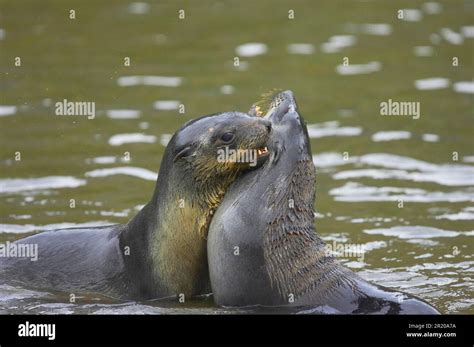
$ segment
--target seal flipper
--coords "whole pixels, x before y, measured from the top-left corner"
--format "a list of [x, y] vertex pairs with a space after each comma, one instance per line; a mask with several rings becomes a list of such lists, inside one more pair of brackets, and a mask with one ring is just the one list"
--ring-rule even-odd
[[357, 285], [360, 292], [357, 303], [358, 303], [358, 308], [351, 313], [357, 314], [374, 314], [378, 313], [383, 314], [440, 314], [440, 312], [426, 302], [411, 295], [386, 288], [385, 287], [369, 283], [360, 278]]

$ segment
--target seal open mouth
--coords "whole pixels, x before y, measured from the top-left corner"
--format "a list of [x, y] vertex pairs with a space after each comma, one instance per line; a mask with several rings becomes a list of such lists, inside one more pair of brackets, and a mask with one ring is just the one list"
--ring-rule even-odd
[[260, 100], [253, 105], [250, 109], [249, 114], [260, 117], [270, 119], [274, 121], [280, 121], [290, 110], [296, 111], [297, 107], [295, 99], [292, 92], [289, 90], [284, 91], [276, 91], [268, 93], [262, 95]]
[[[274, 125], [278, 125], [282, 124], [284, 120], [289, 119], [287, 120], [294, 119], [299, 125], [303, 121], [298, 112], [298, 108], [292, 91], [288, 90], [284, 91], [279, 90], [275, 90], [268, 93], [262, 94], [261, 99], [252, 105], [248, 113], [250, 115], [267, 119]], [[271, 139], [267, 146], [257, 149], [257, 156], [259, 163], [267, 159], [271, 153], [274, 153], [276, 159], [278, 150], [273, 141]], [[293, 115], [289, 118], [285, 116], [291, 113]]]
[[257, 169], [263, 166], [264, 163], [269, 159], [270, 153], [270, 152], [267, 146], [266, 146], [259, 148], [255, 149], [256, 153], [256, 161], [255, 166], [251, 167], [251, 169]]
[[302, 136], [296, 135], [301, 140], [299, 145], [303, 152], [307, 152], [310, 147], [310, 142], [305, 121], [299, 111], [293, 92], [289, 89], [284, 91], [274, 91], [269, 93], [263, 94], [259, 101], [252, 105], [248, 113], [253, 116], [264, 118], [270, 121], [274, 130], [270, 139], [267, 144], [267, 150], [265, 154], [270, 156], [273, 163], [278, 161], [280, 152], [285, 150], [285, 144], [286, 138], [276, 134], [282, 134], [293, 130], [297, 133], [302, 131]]
[[260, 157], [267, 156], [269, 153], [268, 149], [265, 145], [265, 147], [257, 149], [257, 156]]

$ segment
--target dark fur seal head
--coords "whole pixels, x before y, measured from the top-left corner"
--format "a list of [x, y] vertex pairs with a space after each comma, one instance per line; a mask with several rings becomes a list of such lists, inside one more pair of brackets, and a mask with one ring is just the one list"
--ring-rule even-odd
[[305, 122], [299, 112], [293, 93], [287, 91], [276, 94], [269, 102], [253, 106], [250, 113], [263, 115], [272, 122], [272, 132], [268, 145], [270, 156], [268, 161], [258, 170], [246, 173], [230, 186], [209, 227], [208, 254], [211, 283], [216, 303], [225, 306], [238, 306], [257, 305], [318, 307], [320, 311], [336, 313], [437, 313], [436, 309], [421, 300], [403, 293], [394, 292], [367, 282], [340, 264], [328, 250], [315, 231], [313, 206], [315, 195], [315, 171]]
[[272, 121], [272, 132], [268, 145], [270, 156], [268, 160], [260, 169], [244, 174], [229, 189], [210, 226], [208, 245], [208, 251], [211, 281], [216, 301], [220, 305], [239, 306], [257, 304], [285, 304], [289, 294], [296, 295], [296, 290], [305, 291], [313, 278], [304, 275], [304, 262], [311, 262], [318, 253], [305, 260], [304, 245], [316, 237], [312, 229], [313, 217], [313, 205], [315, 190], [315, 169], [312, 162], [310, 144], [304, 120], [298, 111], [298, 107], [291, 90], [276, 94], [267, 104], [253, 106], [250, 113], [257, 114], [265, 114], [264, 118]]

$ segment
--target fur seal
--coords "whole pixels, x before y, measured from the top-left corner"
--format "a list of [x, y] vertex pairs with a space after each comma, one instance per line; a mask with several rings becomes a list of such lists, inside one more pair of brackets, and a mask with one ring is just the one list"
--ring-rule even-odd
[[154, 192], [150, 202], [133, 218], [126, 224], [86, 228], [73, 228], [40, 233], [20, 240], [15, 244], [38, 244], [38, 261], [21, 258], [0, 258], [0, 279], [35, 288], [73, 293], [84, 292], [102, 294], [113, 298], [130, 299], [144, 299], [169, 297], [179, 295], [191, 296], [210, 293], [206, 248], [206, 240], [209, 223], [227, 188], [244, 171], [251, 168], [252, 163], [218, 160], [217, 150], [221, 149], [250, 150], [258, 152], [255, 164], [261, 165], [267, 157], [266, 146], [272, 124], [267, 120], [237, 112], [225, 112], [202, 117], [188, 122], [175, 133], [165, 150]]
[[424, 301], [407, 294], [390, 290], [367, 282], [338, 262], [334, 256], [328, 253], [324, 242], [315, 231], [313, 206], [315, 195], [315, 172], [306, 125], [298, 110], [292, 91], [278, 93], [273, 99], [265, 117], [272, 122], [273, 129], [268, 145], [270, 157], [260, 169], [243, 174], [231, 185], [215, 214], [210, 226], [208, 240], [208, 258], [211, 283], [217, 305], [238, 307], [255, 305], [262, 306], [282, 306], [281, 312], [289, 312], [290, 308], [300, 307], [306, 312], [317, 312], [310, 309], [320, 307], [323, 313], [368, 314], [438, 314], [437, 310]]

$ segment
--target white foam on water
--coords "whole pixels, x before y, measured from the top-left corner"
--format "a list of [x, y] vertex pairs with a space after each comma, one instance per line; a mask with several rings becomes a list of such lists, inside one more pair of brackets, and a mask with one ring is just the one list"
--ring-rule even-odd
[[388, 246], [386, 242], [384, 241], [370, 241], [372, 242], [368, 242], [362, 245], [363, 248], [366, 252], [378, 249], [385, 248]]
[[338, 74], [343, 75], [353, 75], [366, 74], [376, 72], [381, 70], [382, 64], [377, 61], [373, 61], [366, 64], [350, 64], [346, 66], [346, 65], [341, 64], [336, 67], [336, 70]]
[[429, 258], [433, 256], [434, 255], [430, 253], [426, 253], [418, 256], [415, 256], [414, 259], [422, 259]]
[[461, 82], [456, 82], [453, 84], [453, 88], [455, 92], [462, 93], [474, 94], [474, 81], [459, 81]]
[[153, 36], [153, 41], [154, 43], [159, 45], [164, 44], [168, 41], [168, 36], [166, 34], [160, 33]]
[[101, 156], [99, 157], [98, 157], [86, 159], [86, 163], [101, 164], [112, 164], [117, 162], [117, 157], [113, 156]]
[[446, 88], [450, 85], [450, 81], [446, 78], [436, 77], [435, 78], [431, 78], [416, 80], [414, 82], [416, 89], [421, 90], [429, 90], [442, 89]]
[[391, 286], [394, 287], [400, 287], [400, 283], [405, 284], [412, 281], [414, 278], [424, 277], [412, 272], [402, 271], [405, 269], [396, 268], [392, 266], [390, 268], [386, 268], [386, 267], [361, 271], [359, 274], [362, 275], [364, 279], [377, 283], [392, 283]]
[[86, 163], [91, 164], [102, 164], [100, 165], [113, 164], [119, 162], [127, 162], [127, 163], [131, 160], [127, 160], [125, 157], [109, 156], [100, 156], [98, 157], [90, 158], [86, 159]]
[[421, 270], [432, 270], [455, 269], [462, 269], [467, 270], [471, 269], [474, 265], [474, 261], [462, 261], [464, 262], [454, 263], [450, 262], [450, 263], [446, 262], [428, 263], [421, 264], [412, 266], [407, 268], [408, 271], [412, 271], [417, 272]]
[[140, 178], [145, 180], [156, 181], [158, 175], [154, 172], [147, 169], [136, 167], [126, 166], [128, 167], [118, 167], [112, 168], [98, 169], [86, 172], [85, 175], [87, 177], [95, 177], [93, 178], [102, 177], [106, 177], [116, 175], [126, 175]]
[[415, 46], [414, 49], [414, 54], [415, 56], [424, 57], [428, 57], [433, 55], [434, 51], [433, 47], [431, 46]]
[[354, 33], [359, 33], [378, 36], [387, 36], [392, 34], [393, 30], [392, 25], [385, 23], [365, 23], [361, 24], [351, 23], [347, 23], [344, 27], [347, 32]]
[[455, 45], [460, 45], [464, 42], [464, 38], [461, 34], [456, 32], [449, 28], [442, 28], [440, 31], [441, 36], [448, 42]]
[[474, 174], [474, 166], [458, 164], [435, 164], [409, 157], [386, 153], [371, 153], [359, 157], [359, 161], [365, 164], [397, 169], [417, 170], [424, 171], [431, 171], [436, 172], [440, 171], [461, 172], [465, 172], [470, 174]]
[[360, 217], [358, 218], [354, 218], [350, 219], [350, 222], [353, 223], [375, 223], [380, 224], [380, 222], [386, 223], [391, 222], [396, 218], [384, 217]]
[[0, 284], [0, 302], [16, 301], [26, 299], [34, 299], [51, 297], [51, 293], [40, 292], [34, 291], [19, 287], [11, 286], [12, 285]]
[[142, 2], [132, 2], [134, 3], [130, 3], [128, 7], [129, 12], [135, 14], [145, 14], [149, 12], [150, 10], [150, 6], [148, 3]]
[[440, 136], [436, 134], [431, 134], [427, 133], [422, 135], [422, 140], [426, 142], [439, 142]]
[[182, 77], [158, 76], [122, 76], [117, 79], [118, 85], [123, 87], [144, 85], [145, 86], [158, 86], [173, 87], [177, 87], [181, 85], [183, 81]]
[[370, 178], [379, 180], [384, 179], [390, 179], [407, 180], [415, 182], [431, 182], [447, 186], [465, 186], [474, 185], [474, 175], [470, 172], [452, 172], [448, 171], [436, 172], [410, 172], [403, 170], [373, 169], [362, 169], [358, 170], [349, 170], [336, 173], [333, 178], [338, 180], [341, 179]]
[[456, 220], [474, 220], [474, 207], [467, 207], [462, 210], [462, 211], [455, 213], [447, 213], [440, 215], [436, 216], [435, 219], [439, 219]]
[[292, 43], [294, 44], [289, 44], [287, 47], [287, 51], [291, 54], [296, 54], [309, 55], [314, 53], [315, 51], [315, 47], [313, 44], [303, 43]]
[[425, 226], [395, 226], [388, 228], [366, 229], [363, 230], [364, 233], [372, 235], [380, 235], [400, 238], [401, 239], [427, 239], [447, 237], [457, 237], [463, 235], [469, 235], [468, 232], [457, 231], [447, 230], [431, 227]]
[[432, 247], [437, 246], [441, 243], [438, 241], [427, 239], [410, 239], [405, 241], [408, 243], [418, 245], [425, 247]]
[[345, 165], [357, 161], [357, 157], [353, 157], [349, 156], [346, 160], [341, 153], [331, 152], [324, 152], [326, 153], [321, 153], [313, 155], [312, 159], [316, 167], [323, 168]]
[[353, 35], [336, 35], [329, 38], [328, 42], [322, 43], [321, 48], [322, 52], [327, 53], [335, 53], [339, 52], [344, 48], [352, 46], [357, 42], [357, 38]]
[[173, 135], [171, 134], [162, 134], [160, 137], [160, 144], [164, 146], [165, 147], [167, 146]]
[[311, 124], [307, 126], [308, 132], [310, 138], [318, 138], [332, 136], [359, 136], [362, 132], [362, 128], [358, 127], [339, 127], [339, 122], [335, 121], [334, 122], [330, 122], [315, 124]]
[[474, 220], [474, 213], [472, 212], [457, 212], [459, 213], [449, 214], [444, 214], [436, 217], [436, 219], [440, 219], [457, 220]]
[[50, 98], [44, 98], [41, 102], [42, 106], [47, 107], [51, 107], [53, 103], [52, 99]]
[[474, 38], [474, 26], [464, 26], [462, 27], [461, 28], [461, 33], [464, 37], [465, 38]]
[[389, 141], [399, 140], [406, 139], [410, 139], [411, 137], [411, 133], [407, 131], [380, 131], [372, 135], [372, 141], [376, 142]]
[[370, 165], [380, 166], [388, 168], [401, 169], [416, 170], [435, 170], [437, 166], [434, 164], [419, 160], [409, 157], [403, 156], [387, 153], [371, 153], [359, 157], [359, 161], [365, 164]]
[[248, 69], [250, 65], [247, 61], [244, 61], [240, 60], [239, 63], [240, 64], [236, 66], [232, 64], [233, 68], [240, 71], [244, 71], [248, 70]]
[[106, 216], [107, 217], [111, 216], [116, 217], [128, 217], [130, 213], [131, 210], [130, 209], [126, 209], [124, 210], [119, 212], [113, 211], [101, 211], [98, 213], [102, 216]]
[[401, 20], [409, 22], [414, 22], [421, 21], [423, 17], [423, 13], [418, 9], [402, 9], [403, 13], [403, 18], [400, 18]]
[[29, 214], [19, 215], [13, 215], [15, 214], [9, 216], [15, 219], [20, 220], [31, 219], [32, 217], [33, 216]]
[[13, 115], [17, 113], [18, 108], [17, 106], [5, 105], [0, 105], [0, 117], [5, 116], [9, 116]]
[[425, 2], [422, 6], [423, 11], [427, 14], [434, 15], [432, 14], [437, 14], [441, 13], [443, 8], [442, 7], [440, 3], [436, 2]]
[[[361, 169], [342, 171], [335, 174], [332, 178], [339, 179], [360, 178], [365, 177], [377, 179], [392, 179], [409, 180], [417, 182], [432, 182], [449, 186], [461, 186], [474, 184], [474, 167], [469, 165], [455, 164], [435, 164], [407, 157], [392, 154], [382, 153], [365, 154], [357, 158], [357, 162], [369, 165], [382, 167], [394, 170], [376, 169]], [[419, 170], [410, 172], [405, 170]]]
[[107, 110], [106, 113], [107, 117], [111, 118], [112, 119], [136, 119], [140, 117], [141, 111], [137, 110], [129, 109], [113, 109], [111, 110]]
[[149, 128], [149, 122], [140, 122], [139, 124], [139, 128], [143, 130], [145, 130]]
[[[103, 307], [97, 306], [93, 308], [96, 310], [91, 313], [97, 315], [134, 315], [153, 315], [172, 314], [174, 310], [166, 308], [145, 305], [133, 303], [133, 304], [127, 303], [124, 305], [103, 305]], [[180, 313], [187, 312], [188, 314], [193, 310], [185, 311], [185, 310]]]
[[154, 143], [157, 141], [157, 137], [153, 135], [145, 135], [141, 133], [129, 133], [127, 134], [117, 134], [110, 137], [108, 143], [113, 146], [119, 146], [128, 143]]
[[145, 204], [141, 204], [134, 207], [134, 209], [138, 211], [142, 210], [146, 205]]
[[463, 158], [463, 162], [470, 163], [474, 163], [474, 156], [464, 156]]
[[339, 243], [345, 243], [349, 241], [347, 234], [343, 233], [326, 233], [323, 235], [321, 235], [321, 237], [324, 241], [328, 242], [331, 241], [335, 241]]
[[387, 36], [391, 34], [393, 30], [391, 25], [390, 24], [382, 23], [369, 23], [365, 24], [361, 24], [361, 32], [367, 34], [381, 36]]
[[229, 95], [234, 93], [235, 91], [235, 87], [231, 85], [224, 85], [220, 87], [220, 91], [222, 94]]
[[155, 101], [153, 104], [153, 108], [157, 110], [176, 110], [178, 109], [180, 104], [181, 104], [180, 101], [174, 100], [161, 100], [159, 101]]
[[263, 43], [246, 43], [236, 47], [235, 51], [238, 56], [245, 57], [251, 57], [265, 54], [268, 50], [267, 45]]
[[14, 224], [0, 224], [0, 233], [14, 233], [12, 234], [21, 233], [25, 233], [43, 231], [63, 229], [72, 228], [89, 227], [100, 226], [104, 226], [111, 225], [111, 223], [106, 221], [91, 221], [93, 222], [77, 223], [66, 223], [68, 222], [43, 225], [24, 224], [26, 225]]
[[402, 200], [406, 202], [424, 203], [443, 202], [474, 202], [474, 191], [453, 191], [449, 192], [431, 191], [415, 188], [395, 187], [383, 186], [385, 187], [368, 186], [353, 182], [348, 182], [340, 187], [331, 189], [329, 193], [336, 201], [351, 202], [373, 202], [382, 201], [386, 202]]
[[[436, 164], [404, 156], [386, 153], [373, 153], [360, 156], [350, 156], [348, 161], [343, 160], [342, 154], [338, 153], [323, 153], [320, 155], [314, 155], [313, 160], [316, 166], [324, 168], [332, 167], [342, 165], [349, 163], [362, 164], [381, 167], [386, 169], [369, 168], [340, 171], [334, 174], [333, 178], [340, 179], [361, 178], [366, 177], [376, 179], [392, 179], [409, 180], [417, 182], [432, 182], [449, 186], [461, 186], [474, 184], [474, 166], [461, 164]], [[468, 163], [470, 159], [468, 155], [467, 159]], [[465, 198], [458, 201], [466, 201]], [[443, 197], [440, 201], [445, 201]]]
[[70, 176], [45, 176], [47, 177], [31, 178], [16, 178], [12, 179], [8, 178], [4, 179], [0, 179], [0, 193], [13, 193], [25, 191], [42, 190], [50, 189], [69, 188], [75, 188], [86, 184], [86, 180], [77, 178]]

